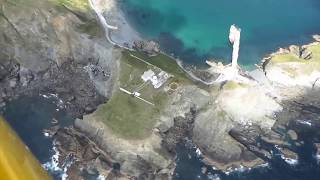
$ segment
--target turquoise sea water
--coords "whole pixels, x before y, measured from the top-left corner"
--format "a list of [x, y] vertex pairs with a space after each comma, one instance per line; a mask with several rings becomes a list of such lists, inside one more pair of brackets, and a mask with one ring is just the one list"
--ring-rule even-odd
[[186, 62], [194, 64], [202, 64], [206, 58], [211, 57], [222, 59], [226, 62], [229, 62], [231, 52], [231, 48], [228, 39], [229, 28], [233, 23], [242, 28], [240, 63], [245, 66], [260, 62], [261, 58], [268, 53], [274, 51], [279, 47], [286, 46], [292, 44], [301, 44], [311, 40], [311, 34], [320, 33], [320, 0], [123, 0], [122, 7], [130, 24], [144, 37], [158, 40], [166, 52], [173, 53]]

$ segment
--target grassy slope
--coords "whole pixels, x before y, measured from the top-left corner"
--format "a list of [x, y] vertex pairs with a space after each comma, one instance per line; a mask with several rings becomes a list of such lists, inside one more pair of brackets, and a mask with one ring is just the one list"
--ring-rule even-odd
[[[176, 62], [176, 61], [165, 55], [161, 54], [157, 56], [151, 57], [149, 57], [139, 52], [132, 52], [132, 54], [137, 56], [158, 67], [175, 76], [176, 80], [183, 83], [191, 83], [191, 81], [186, 75], [186, 74], [179, 66]], [[125, 52], [126, 54], [130, 52]]]
[[[308, 75], [309, 74], [316, 70], [320, 70], [320, 44], [312, 44], [314, 45], [309, 45], [306, 50], [312, 52], [312, 57], [310, 60], [306, 60], [302, 59], [291, 53], [280, 54], [274, 55], [271, 59], [269, 63], [273, 64], [274, 65], [280, 66], [287, 72], [291, 75], [294, 76], [301, 73]], [[289, 64], [293, 65], [294, 62], [295, 66], [289, 66], [291, 65]]]
[[[139, 91], [142, 97], [155, 104], [155, 106], [150, 105], [145, 103], [140, 100], [122, 92], [116, 88], [112, 97], [108, 103], [99, 107], [98, 111], [96, 112], [95, 117], [106, 124], [114, 133], [123, 138], [130, 139], [142, 139], [149, 136], [158, 118], [170, 95], [164, 91], [164, 87], [172, 82], [187, 82], [184, 72], [177, 66], [173, 60], [161, 55], [157, 57], [148, 58], [139, 53], [135, 53], [136, 56], [140, 57], [170, 73], [175, 75], [175, 77], [171, 78], [164, 86], [158, 89], [154, 89], [152, 85], [147, 84]], [[143, 83], [141, 76], [144, 72], [152, 67], [130, 56], [128, 51], [124, 51], [120, 64], [120, 69], [119, 86], [128, 90], [133, 91]]]
[[48, 0], [50, 1], [58, 3], [74, 10], [82, 11], [85, 12], [90, 8], [89, 5], [88, 0]]
[[77, 31], [88, 34], [90, 37], [94, 37], [99, 35], [103, 33], [103, 32], [96, 18], [91, 14], [92, 12], [91, 8], [88, 2], [88, 0], [47, 0], [49, 1], [55, 5], [63, 11], [67, 10], [71, 12], [79, 18], [82, 22], [82, 24], [78, 24], [76, 28]]

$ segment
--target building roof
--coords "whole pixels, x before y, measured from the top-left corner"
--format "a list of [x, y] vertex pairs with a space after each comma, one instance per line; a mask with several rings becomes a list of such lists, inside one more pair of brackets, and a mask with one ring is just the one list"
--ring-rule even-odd
[[148, 69], [150, 70], [144, 72], [144, 73], [141, 77], [145, 82], [152, 79], [152, 78], [155, 74], [152, 70]]

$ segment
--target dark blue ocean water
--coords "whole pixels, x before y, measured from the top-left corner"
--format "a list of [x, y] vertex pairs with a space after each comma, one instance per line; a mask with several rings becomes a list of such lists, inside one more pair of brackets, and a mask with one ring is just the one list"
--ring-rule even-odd
[[228, 40], [228, 36], [230, 25], [235, 24], [239, 26], [242, 30], [240, 54], [239, 61], [243, 66], [252, 67], [254, 63], [259, 63], [266, 54], [277, 50], [277, 48], [287, 46], [291, 44], [303, 44], [311, 40], [311, 34], [320, 33], [320, 0], [122, 0], [122, 7], [130, 24], [145, 38], [158, 40], [167, 53], [173, 53], [185, 62], [196, 64], [204, 64], [206, 59], [212, 57], [220, 59], [227, 63], [231, 58], [231, 48]]
[[[273, 157], [268, 162], [268, 163], [255, 168], [249, 169], [244, 169], [246, 168], [236, 170], [229, 173], [224, 173], [218, 170], [214, 170], [212, 167], [208, 166], [201, 161], [202, 158], [196, 152], [196, 148], [185, 144], [181, 144], [178, 148], [178, 153], [177, 166], [175, 174], [175, 180], [208, 180], [212, 179], [217, 180], [281, 180], [320, 180], [320, 163], [315, 156], [315, 148], [312, 142], [307, 142], [304, 146], [297, 149], [299, 159], [297, 164], [292, 164], [287, 162], [281, 158], [281, 154], [276, 152], [276, 147]], [[205, 174], [201, 172], [204, 166], [207, 170]]]
[[[53, 144], [52, 139], [44, 136], [43, 130], [52, 127], [53, 124], [51, 124], [53, 118], [57, 119], [61, 127], [71, 125], [73, 121], [65, 112], [62, 108], [58, 106], [59, 102], [57, 98], [53, 97], [45, 98], [41, 96], [37, 96], [35, 97], [21, 97], [16, 100], [14, 100], [7, 105], [3, 115], [8, 122], [21, 138], [31, 151], [37, 158], [41, 164], [50, 163], [52, 157], [55, 153], [53, 149]], [[61, 179], [61, 172], [51, 169], [51, 175], [57, 179]]]
[[[306, 129], [300, 136], [305, 140], [305, 144], [301, 147], [295, 148], [299, 155], [299, 163], [295, 165], [291, 165], [283, 160], [280, 154], [277, 154], [276, 148], [274, 148], [274, 155], [272, 159], [270, 159], [267, 166], [263, 166], [249, 170], [244, 169], [226, 174], [211, 167], [204, 164], [201, 160], [201, 156], [197, 156], [196, 149], [191, 143], [186, 143], [180, 144], [177, 148], [178, 155], [177, 160], [177, 166], [174, 179], [177, 180], [194, 180], [198, 179], [205, 180], [213, 179], [230, 180], [320, 180], [320, 165], [318, 160], [314, 156], [316, 151], [312, 141], [313, 137], [312, 131], [318, 131], [315, 129]], [[44, 136], [42, 130], [51, 126], [52, 117], [58, 119], [61, 126], [69, 125], [72, 123], [72, 119], [68, 117], [66, 113], [56, 105], [59, 101], [55, 98], [44, 98], [41, 96], [37, 97], [23, 97], [9, 103], [3, 115], [39, 160], [43, 164], [49, 162], [54, 153], [51, 139]], [[61, 179], [61, 175], [55, 171], [50, 173], [57, 179]], [[204, 175], [201, 171], [203, 167], [207, 167], [207, 171]]]

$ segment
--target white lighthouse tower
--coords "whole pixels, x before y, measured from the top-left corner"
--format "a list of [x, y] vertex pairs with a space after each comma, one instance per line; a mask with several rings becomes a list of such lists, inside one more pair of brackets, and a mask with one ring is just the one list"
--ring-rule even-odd
[[235, 25], [231, 25], [230, 29], [229, 40], [232, 45], [233, 45], [232, 60], [232, 66], [233, 68], [237, 68], [238, 66], [238, 62], [237, 64], [239, 55], [240, 41], [240, 37], [241, 29], [236, 27]]

